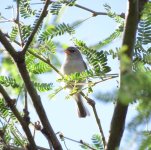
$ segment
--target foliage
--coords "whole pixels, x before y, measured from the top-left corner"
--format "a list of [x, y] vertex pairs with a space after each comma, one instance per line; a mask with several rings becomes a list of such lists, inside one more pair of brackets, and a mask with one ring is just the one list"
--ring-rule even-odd
[[10, 86], [14, 88], [20, 87], [19, 86], [15, 80], [16, 79], [10, 78], [12, 77], [0, 76], [0, 84], [1, 84], [7, 87]]
[[44, 41], [49, 40], [50, 37], [51, 39], [55, 36], [62, 35], [67, 32], [67, 33], [72, 34], [74, 33], [74, 29], [67, 24], [63, 23], [61, 24], [60, 24], [56, 26], [51, 25], [47, 27], [47, 29], [40, 35], [39, 40], [40, 41]]
[[108, 14], [108, 16], [112, 18], [118, 23], [122, 26], [124, 25], [124, 19], [122, 17], [124, 16], [120, 15], [119, 15], [112, 11], [111, 7], [107, 4], [104, 4], [104, 6]]
[[74, 6], [76, 1], [77, 0], [69, 0], [71, 1], [63, 0], [58, 0], [60, 1], [53, 2], [50, 9], [50, 13], [52, 13], [54, 15], [58, 15], [61, 9], [64, 5], [67, 6]]
[[12, 144], [19, 146], [24, 146], [24, 145], [26, 142], [25, 138], [23, 138], [23, 137], [19, 131], [16, 127], [16, 126], [18, 122], [18, 121], [14, 115], [7, 106], [4, 102], [4, 99], [0, 99], [0, 106], [1, 110], [0, 108], [1, 123], [3, 122], [2, 126], [0, 130], [2, 136], [2, 131], [3, 133], [3, 138], [0, 145], [7, 144], [9, 143]]
[[38, 82], [34, 83], [34, 86], [41, 92], [43, 92], [48, 91], [52, 89], [52, 83], [36, 83]]
[[111, 70], [109, 66], [107, 66], [107, 58], [103, 51], [99, 51], [99, 52], [95, 50], [88, 47], [83, 41], [75, 40], [75, 43], [82, 52], [82, 53], [86, 55], [87, 58], [89, 63], [90, 63], [91, 66], [92, 64], [93, 69], [96, 74], [103, 74], [109, 72]]
[[11, 33], [10, 34], [10, 40], [13, 41], [16, 39], [18, 32], [18, 27], [17, 26], [13, 26], [12, 29]]
[[26, 42], [26, 41], [30, 34], [32, 30], [31, 25], [21, 25], [21, 35], [24, 42]]
[[37, 10], [32, 10], [32, 8], [30, 6], [30, 0], [19, 0], [19, 4], [20, 8], [19, 6], [20, 10], [20, 13], [22, 17], [26, 19], [27, 18], [31, 17], [31, 16], [35, 15], [35, 11]]
[[[104, 150], [104, 148], [101, 138], [101, 136], [97, 134], [94, 134], [91, 139], [92, 143], [91, 145], [87, 144], [96, 150]], [[81, 145], [82, 149], [87, 149], [88, 150], [89, 148], [89, 147], [85, 145]]]

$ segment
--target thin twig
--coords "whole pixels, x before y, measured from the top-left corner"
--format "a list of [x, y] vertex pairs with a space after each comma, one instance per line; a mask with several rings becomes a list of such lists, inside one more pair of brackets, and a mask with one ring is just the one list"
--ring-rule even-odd
[[[20, 41], [19, 43], [17, 40], [15, 40], [13, 41], [15, 44], [16, 44], [21, 47]], [[9, 39], [10, 39], [10, 37], [6, 32], [5, 36]], [[12, 41], [11, 41], [11, 42], [12, 42]]]
[[3, 20], [1, 21], [0, 22], [0, 23], [4, 23], [11, 22], [15, 22], [11, 20]]
[[22, 85], [19, 90], [18, 97], [17, 95], [16, 101], [16, 105], [17, 105], [20, 95], [22, 91], [23, 85]]
[[102, 15], [107, 15], [107, 13], [103, 12], [98, 12], [83, 6], [82, 6], [78, 4], [73, 5], [84, 10], [91, 12], [93, 15], [93, 16]]
[[84, 145], [85, 147], [86, 145], [89, 149], [94, 150], [98, 150], [94, 148], [93, 148], [82, 140], [80, 140], [80, 143]]
[[28, 54], [29, 53], [38, 58], [47, 64], [53, 69], [61, 76], [63, 77], [63, 74], [54, 66], [50, 63], [50, 60], [46, 60], [40, 56], [30, 50], [28, 50]]
[[26, 87], [24, 87], [25, 97], [25, 102], [23, 111], [24, 113], [24, 119], [28, 124], [29, 126], [30, 120], [28, 108], [28, 102], [27, 95], [27, 91]]
[[88, 148], [92, 150], [97, 150], [95, 149], [82, 140], [78, 141], [79, 140], [75, 140], [65, 136], [60, 132], [56, 133], [59, 134], [60, 139], [64, 141], [66, 141], [64, 139], [71, 141], [76, 143], [81, 144], [88, 147]]
[[[72, 5], [76, 7], [84, 10], [92, 13], [93, 15], [92, 16], [104, 15], [108, 15], [108, 13], [104, 12], [99, 12], [86, 7], [78, 4], [76, 4]], [[71, 3], [68, 1], [63, 1], [63, 3], [67, 4]], [[33, 5], [42, 4], [44, 3], [31, 3]], [[120, 17], [124, 18], [124, 14], [122, 13], [118, 16], [122, 16]], [[50, 0], [51, 3], [53, 3], [55, 2]], [[70, 5], [69, 4], [69, 6], [70, 6]]]
[[24, 44], [24, 42], [22, 36], [22, 34], [20, 24], [20, 20], [19, 7], [19, 1], [18, 0], [16, 1], [17, 5], [17, 14], [16, 18], [15, 23], [17, 23], [19, 33], [21, 44], [22, 48]]
[[50, 3], [50, 0], [46, 0], [45, 3], [43, 10], [39, 18], [39, 19], [36, 24], [33, 30], [32, 31], [31, 35], [29, 37], [27, 42], [23, 48], [22, 52], [23, 51], [25, 54], [32, 41], [34, 37], [38, 30], [38, 29], [42, 22], [45, 17], [46, 17], [47, 13], [47, 9]]
[[88, 97], [81, 91], [80, 94], [86, 99], [88, 103], [92, 106], [96, 121], [99, 128], [99, 129], [102, 139], [104, 147], [106, 146], [106, 142], [104, 134], [100, 120], [98, 116], [97, 110], [96, 109], [94, 100], [93, 100]]
[[65, 150], [70, 150], [68, 148], [65, 140], [63, 140], [65, 148], [67, 149]]

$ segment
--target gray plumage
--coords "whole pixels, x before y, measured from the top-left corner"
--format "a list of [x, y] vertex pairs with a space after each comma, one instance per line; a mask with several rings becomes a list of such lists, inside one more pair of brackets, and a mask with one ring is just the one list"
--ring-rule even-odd
[[[79, 50], [75, 47], [68, 47], [65, 51], [66, 54], [64, 63], [62, 64], [61, 71], [63, 74], [67, 74], [67, 75], [77, 72], [81, 72], [86, 70], [87, 68], [85, 63]], [[85, 106], [82, 99], [81, 95], [78, 92], [77, 94], [73, 94], [75, 95], [73, 96], [77, 104], [78, 108], [78, 113], [79, 117], [85, 117], [89, 115], [89, 111], [88, 110]], [[80, 89], [82, 88], [82, 85], [78, 85], [77, 88]], [[84, 82], [86, 81], [81, 81]]]

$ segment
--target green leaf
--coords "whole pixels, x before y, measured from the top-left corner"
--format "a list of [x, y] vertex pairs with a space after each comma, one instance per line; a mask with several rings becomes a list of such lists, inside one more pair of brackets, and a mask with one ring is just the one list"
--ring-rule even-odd
[[62, 7], [62, 4], [58, 1], [53, 3], [52, 4], [50, 9], [50, 13], [52, 13], [54, 15], [58, 15]]
[[30, 25], [21, 25], [21, 34], [23, 35], [21, 35], [24, 42], [26, 42], [26, 41], [31, 33], [32, 29]]
[[100, 135], [96, 134], [94, 134], [91, 139], [92, 139], [92, 144], [93, 142], [94, 146], [100, 150], [104, 150], [103, 146], [104, 148], [102, 140]]
[[16, 39], [18, 32], [18, 27], [17, 26], [13, 26], [12, 29], [11, 33], [10, 34], [10, 40], [13, 41]]
[[124, 19], [120, 16], [114, 12], [113, 12], [111, 8], [108, 4], [104, 4], [104, 6], [107, 12], [109, 17], [113, 18], [115, 21], [121, 25], [124, 25]]
[[77, 45], [80, 50], [81, 51], [86, 55], [88, 60], [90, 64], [91, 66], [92, 64], [93, 70], [94, 71], [96, 75], [100, 75], [100, 76], [105, 73], [109, 72], [112, 69], [108, 66], [107, 65], [107, 57], [103, 51], [97, 51], [93, 49], [88, 47], [84, 42], [79, 40], [75, 40], [74, 43], [75, 41], [75, 45]]
[[10, 86], [14, 88], [20, 87], [18, 86], [20, 85], [16, 83], [16, 80], [10, 77], [2, 76], [0, 76], [0, 84], [1, 84], [7, 87]]
[[34, 86], [38, 89], [38, 91], [42, 92], [46, 92], [47, 91], [52, 90], [53, 84], [51, 83], [42, 83], [34, 82]]
[[54, 37], [60, 35], [58, 36], [65, 34], [66, 33], [70, 34], [74, 34], [74, 29], [67, 24], [63, 23], [61, 24], [60, 24], [56, 26], [51, 25], [47, 27], [47, 29], [39, 36], [39, 40], [40, 42], [48, 40], [53, 38]]
[[50, 71], [50, 66], [47, 64], [41, 61], [40, 61], [37, 63], [29, 64], [28, 66], [28, 70], [32, 73], [36, 74], [40, 74], [45, 73]]
[[36, 10], [32, 10], [32, 8], [30, 6], [30, 0], [19, 0], [20, 12], [20, 13], [23, 18], [28, 18], [35, 15]]

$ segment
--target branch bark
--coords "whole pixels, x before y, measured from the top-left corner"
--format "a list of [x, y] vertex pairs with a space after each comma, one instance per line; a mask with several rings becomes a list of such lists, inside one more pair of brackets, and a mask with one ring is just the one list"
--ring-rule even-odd
[[[136, 36], [137, 28], [139, 20], [140, 11], [139, 6], [140, 6], [142, 1], [145, 1], [143, 0], [129, 0], [128, 12], [125, 25], [125, 29], [124, 34], [122, 46], [126, 46], [125, 45], [128, 47], [126, 51], [125, 51], [123, 55], [124, 55], [130, 60], [130, 64], [123, 70], [124, 69], [120, 69], [120, 77], [121, 75], [120, 84], [120, 92], [122, 92], [124, 87], [126, 84], [125, 80], [124, 79], [125, 75], [126, 75], [132, 71], [132, 57], [135, 44], [135, 40]], [[119, 96], [114, 111], [111, 123], [110, 133], [109, 138], [107, 145], [106, 150], [114, 150], [120, 146], [121, 139], [123, 135], [125, 124], [126, 117], [128, 108], [128, 104], [124, 104], [121, 102], [126, 102], [124, 98], [124, 97]], [[124, 63], [122, 59], [120, 61], [120, 66], [122, 67], [123, 62]], [[144, 3], [145, 5], [145, 2]], [[142, 12], [142, 9], [141, 10]]]
[[20, 123], [25, 133], [30, 144], [29, 147], [29, 149], [36, 150], [37, 150], [37, 148], [34, 140], [31, 133], [27, 123], [26, 122], [21, 116], [16, 107], [15, 106], [15, 100], [11, 99], [1, 84], [0, 86], [0, 92], [4, 98], [7, 104], [13, 113]]

